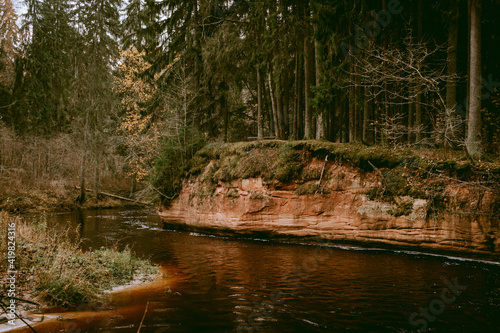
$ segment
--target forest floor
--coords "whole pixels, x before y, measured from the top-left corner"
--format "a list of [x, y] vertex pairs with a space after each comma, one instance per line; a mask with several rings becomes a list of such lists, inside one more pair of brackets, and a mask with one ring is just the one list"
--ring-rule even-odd
[[[12, 130], [0, 125], [0, 210], [16, 213], [38, 212], [45, 211], [66, 211], [81, 208], [97, 209], [136, 206], [132, 203], [104, 196], [95, 197], [92, 193], [88, 193], [86, 202], [82, 205], [75, 203], [80, 191], [75, 187], [80, 184], [80, 173], [82, 152], [80, 145], [75, 137], [69, 134], [62, 134], [49, 138], [44, 138], [33, 136], [20, 137]], [[132, 187], [132, 178], [127, 171], [128, 164], [124, 155], [118, 148], [109, 148], [106, 153], [107, 159], [101, 162], [99, 166], [95, 166], [91, 158], [87, 160], [87, 172], [85, 176], [87, 181], [87, 189], [92, 189], [94, 182], [96, 167], [99, 172], [100, 187], [102, 191], [124, 197], [129, 197]]]
[[[0, 182], [0, 187], [4, 187], [0, 196], [0, 211], [6, 211], [12, 213], [34, 213], [48, 211], [70, 211], [78, 209], [99, 209], [122, 208], [134, 208], [145, 207], [142, 204], [125, 201], [101, 195], [97, 199], [94, 194], [88, 193], [85, 203], [79, 205], [76, 201], [80, 191], [73, 186], [60, 187], [58, 186], [43, 186], [24, 189], [14, 188], [9, 188]], [[117, 190], [117, 193], [123, 195], [122, 191]]]

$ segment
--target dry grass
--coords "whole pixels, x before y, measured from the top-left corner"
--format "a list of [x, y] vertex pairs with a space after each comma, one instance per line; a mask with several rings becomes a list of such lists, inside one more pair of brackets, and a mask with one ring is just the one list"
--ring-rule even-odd
[[[75, 236], [76, 230], [68, 230], [62, 233], [49, 230], [46, 222], [43, 218], [29, 222], [12, 216], [4, 212], [0, 212], [0, 234], [7, 235], [7, 224], [15, 222], [17, 227], [16, 244], [16, 267], [18, 271], [17, 280], [18, 297], [30, 298], [34, 296], [35, 300], [50, 305], [69, 307], [73, 307], [83, 302], [101, 300], [105, 297], [103, 292], [115, 286], [130, 282], [136, 274], [144, 274], [152, 276], [158, 272], [157, 267], [153, 266], [148, 262], [134, 257], [129, 248], [122, 251], [114, 249], [102, 249], [90, 252], [84, 252], [79, 249], [79, 236]], [[7, 245], [6, 238], [2, 237], [0, 241], [0, 250], [2, 254], [7, 253]], [[3, 273], [7, 271], [7, 260], [2, 260], [0, 267]], [[6, 294], [5, 284], [2, 289], [1, 294]]]
[[[74, 201], [78, 194], [74, 186], [79, 184], [79, 175], [82, 152], [79, 138], [70, 134], [60, 134], [51, 138], [29, 137], [19, 137], [10, 129], [0, 124], [0, 209], [11, 211], [39, 210], [63, 210], [75, 208]], [[125, 161], [123, 157], [113, 152], [106, 152], [107, 159], [99, 166], [102, 189], [116, 193], [123, 193], [131, 189], [131, 180], [127, 177], [123, 177]], [[89, 157], [86, 179], [92, 181], [94, 174], [92, 157]], [[118, 203], [115, 201], [111, 202], [107, 199], [105, 203], [96, 202], [91, 198], [89, 205], [99, 207]], [[93, 188], [90, 181], [86, 187]]]

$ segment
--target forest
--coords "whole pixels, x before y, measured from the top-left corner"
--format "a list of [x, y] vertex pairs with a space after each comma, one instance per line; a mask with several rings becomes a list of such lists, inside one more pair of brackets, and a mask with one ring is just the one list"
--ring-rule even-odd
[[441, 1], [409, 0], [260, 0], [129, 0], [30, 0], [22, 1], [0, 0], [0, 195], [28, 180], [53, 189], [79, 183], [79, 202], [84, 202], [88, 188], [97, 195], [102, 187], [139, 189], [168, 198], [175, 194], [174, 181], [196, 152], [207, 142], [230, 142], [270, 139], [293, 140], [313, 139], [344, 143], [352, 142], [393, 148], [414, 147], [462, 152], [471, 161], [491, 160], [500, 154], [500, 73], [497, 53], [500, 48], [500, 0], [449, 0]]

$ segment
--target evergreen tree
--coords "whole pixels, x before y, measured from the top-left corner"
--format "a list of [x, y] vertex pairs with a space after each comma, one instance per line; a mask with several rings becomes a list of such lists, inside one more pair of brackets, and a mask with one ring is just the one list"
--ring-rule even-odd
[[119, 50], [118, 38], [120, 37], [120, 9], [122, 4], [121, 0], [83, 0], [78, 3], [76, 10], [77, 20], [80, 37], [79, 43], [80, 47], [77, 63], [78, 71], [77, 81], [78, 87], [78, 108], [82, 114], [83, 142], [83, 151], [80, 174], [81, 190], [79, 199], [82, 203], [85, 199], [85, 179], [87, 160], [92, 157], [94, 169], [93, 185], [96, 196], [98, 194], [100, 185], [100, 168], [102, 168], [104, 147], [107, 142], [105, 133], [106, 125], [109, 121], [109, 117], [116, 101], [112, 90], [113, 84], [113, 66], [118, 56]]
[[77, 34], [72, 24], [72, 17], [71, 4], [69, 0], [53, 0], [49, 1], [27, 0], [28, 11], [26, 15], [25, 34], [28, 37], [24, 45], [24, 51], [25, 61], [18, 61], [19, 72], [26, 72], [22, 81], [23, 87], [19, 89], [24, 96], [17, 96], [18, 99], [24, 99], [26, 103], [17, 103], [14, 111], [20, 114], [25, 121], [16, 123], [17, 129], [21, 132], [28, 130], [32, 133], [48, 135], [56, 131], [69, 128], [67, 126], [75, 116], [70, 105], [71, 89], [74, 80], [73, 65], [73, 48]]
[[12, 99], [12, 91], [15, 77], [14, 64], [16, 53], [16, 43], [18, 42], [19, 34], [19, 30], [16, 22], [17, 16], [13, 8], [11, 0], [0, 0], [0, 120], [4, 120], [8, 123], [12, 123], [13, 121], [9, 112], [8, 112], [13, 103], [16, 103]]

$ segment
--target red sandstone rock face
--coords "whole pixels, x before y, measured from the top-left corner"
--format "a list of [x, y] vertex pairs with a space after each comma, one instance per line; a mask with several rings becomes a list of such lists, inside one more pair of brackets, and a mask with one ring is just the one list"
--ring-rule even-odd
[[[365, 193], [372, 186], [376, 186], [378, 182], [374, 174], [360, 176], [355, 169], [344, 168], [342, 182], [332, 180], [328, 187], [333, 191], [328, 194], [297, 195], [294, 190], [273, 190], [263, 184], [262, 179], [246, 179], [234, 181], [230, 184], [218, 184], [213, 195], [201, 195], [205, 186], [197, 181], [187, 182], [178, 199], [168, 208], [163, 208], [158, 212], [162, 218], [196, 228], [222, 229], [240, 233], [262, 232], [267, 234], [294, 237], [313, 236], [335, 241], [365, 244], [381, 244], [431, 250], [454, 251], [466, 253], [481, 253], [500, 258], [500, 233], [498, 223], [487, 214], [480, 214], [492, 209], [494, 198], [489, 192], [477, 196], [472, 188], [452, 187], [446, 188], [447, 196], [446, 210], [436, 214], [429, 214], [430, 203], [426, 200], [410, 198], [414, 208], [409, 215], [396, 217], [388, 213], [396, 206], [392, 204], [370, 200]], [[396, 198], [401, 201], [409, 198]]]

